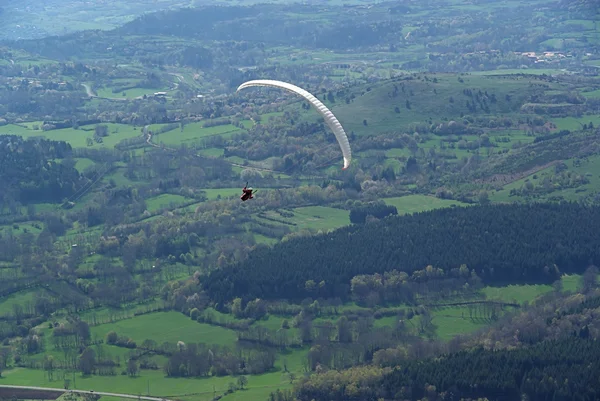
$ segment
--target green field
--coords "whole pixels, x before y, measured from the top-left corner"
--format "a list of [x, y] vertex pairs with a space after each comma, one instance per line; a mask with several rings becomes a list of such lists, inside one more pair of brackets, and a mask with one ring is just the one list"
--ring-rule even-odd
[[[431, 313], [433, 318], [432, 321], [435, 327], [435, 332], [438, 338], [442, 340], [447, 341], [458, 335], [471, 333], [486, 326], [492, 322], [480, 317], [471, 316], [468, 306], [445, 306], [447, 307], [432, 308]], [[510, 303], [515, 302], [519, 304], [530, 303], [540, 296], [553, 290], [553, 287], [549, 285], [510, 285], [505, 287], [484, 287], [481, 292], [484, 298], [491, 301], [497, 301]], [[564, 275], [561, 280], [563, 286], [562, 291], [574, 291], [578, 289], [580, 285], [581, 275]], [[387, 325], [393, 327], [397, 321], [397, 317], [385, 317], [375, 321], [375, 325], [380, 327]], [[419, 316], [412, 318], [414, 325], [418, 324]]]
[[241, 196], [241, 188], [220, 188], [214, 189], [203, 189], [206, 195], [209, 200], [214, 200], [224, 198], [228, 198], [237, 195]]
[[458, 201], [442, 199], [431, 196], [421, 195], [408, 195], [408, 196], [388, 198], [381, 199], [387, 204], [396, 207], [399, 215], [417, 213], [441, 208], [463, 206], [467, 206], [469, 205]]
[[342, 227], [350, 224], [349, 216], [349, 212], [345, 210], [322, 206], [309, 206], [286, 210], [285, 213], [291, 213], [292, 216], [285, 215], [283, 212], [273, 211], [267, 211], [260, 215], [255, 217], [256, 221], [274, 225], [281, 225], [289, 227], [292, 231], [305, 230], [321, 231], [326, 232], [330, 230]]
[[28, 306], [33, 308], [34, 304], [34, 294], [40, 295], [46, 291], [42, 289], [37, 290], [33, 290], [20, 292], [9, 296], [4, 298], [0, 298], [0, 316], [12, 315], [14, 312], [15, 305], [19, 305], [25, 312]]
[[549, 188], [543, 183], [547, 179], [552, 179], [557, 176], [554, 166], [548, 167], [537, 172], [529, 175], [504, 186], [501, 190], [490, 193], [490, 201], [498, 202], [524, 201], [526, 197], [518, 195], [514, 196], [510, 196], [511, 190], [519, 190], [524, 188], [528, 183], [533, 184], [534, 191], [530, 195], [543, 198], [554, 196], [560, 196], [567, 200], [574, 201], [578, 199], [584, 194], [591, 194], [595, 192], [600, 185], [600, 156], [595, 155], [580, 161], [576, 165], [574, 159], [563, 160], [567, 167], [567, 174], [574, 176], [584, 177], [590, 182], [573, 187], [564, 187], [553, 185]]
[[[505, 287], [485, 287], [482, 291], [488, 300], [496, 300], [504, 302], [515, 302], [521, 304], [532, 301], [542, 295], [553, 290], [553, 287], [549, 285], [510, 285]], [[576, 291], [580, 285], [581, 276], [573, 274], [574, 275], [564, 275], [561, 277], [562, 289], [564, 291]]]
[[136, 88], [138, 87], [124, 90], [120, 90], [116, 92], [113, 92], [113, 88], [102, 88], [96, 90], [96, 94], [100, 97], [104, 98], [129, 99], [133, 99], [142, 97], [145, 95], [150, 96], [157, 92], [166, 91], [167, 88]]
[[232, 330], [195, 322], [180, 313], [174, 312], [159, 312], [121, 321], [116, 323], [100, 325], [92, 328], [92, 333], [104, 338], [108, 332], [113, 331], [120, 335], [127, 336], [140, 344], [146, 339], [154, 339], [157, 343], [170, 342], [175, 343], [179, 341], [186, 343], [199, 343], [225, 345], [232, 344], [236, 339], [236, 335]]
[[[80, 147], [87, 147], [86, 139], [93, 137], [95, 125], [82, 126], [77, 129], [71, 128], [57, 129], [46, 131], [30, 128], [9, 124], [10, 125], [0, 126], [0, 135], [18, 135], [25, 138], [40, 137], [57, 141], [64, 141], [70, 144], [75, 148]], [[94, 143], [91, 148], [112, 148], [120, 141], [142, 135], [142, 131], [130, 125], [112, 123], [100, 124], [107, 126], [109, 135], [103, 138], [103, 143]]]
[[556, 124], [558, 130], [577, 130], [581, 129], [582, 125], [585, 124], [593, 123], [595, 127], [600, 127], [600, 115], [589, 115], [591, 116], [577, 117], [571, 117], [555, 118], [551, 120]]
[[458, 335], [471, 333], [487, 325], [489, 323], [482, 320], [474, 319], [470, 319], [467, 307], [448, 307], [437, 309], [432, 311], [433, 318], [432, 323], [436, 326], [436, 333], [439, 339], [446, 341], [450, 340]]
[[[38, 221], [29, 221], [27, 222], [18, 223], [10, 225], [0, 225], [0, 233], [5, 233], [12, 232], [13, 235], [19, 235], [25, 233], [39, 234], [42, 230], [43, 226], [43, 223]], [[48, 210], [49, 208], [42, 207], [37, 209], [44, 209]], [[55, 205], [53, 208], [56, 209]]]
[[[132, 378], [125, 376], [96, 376], [82, 377], [77, 375], [74, 381], [71, 373], [65, 377], [71, 380], [71, 388], [80, 389], [112, 392], [137, 395], [145, 395], [149, 390], [151, 396], [175, 396], [179, 399], [187, 401], [208, 401], [213, 399], [214, 390], [218, 395], [224, 393], [228, 388], [229, 383], [236, 383], [237, 378], [227, 376], [202, 379], [179, 379], [167, 378], [162, 371], [152, 371], [142, 371], [138, 377]], [[248, 383], [247, 390], [241, 391], [222, 398], [222, 400], [238, 400], [263, 401], [268, 398], [269, 393], [278, 388], [289, 388], [289, 381], [286, 374], [277, 372], [254, 376], [248, 377]], [[3, 371], [3, 383], [15, 385], [63, 388], [64, 380], [49, 381], [44, 371], [16, 368], [8, 371]], [[293, 368], [297, 375], [301, 376], [301, 367], [292, 365], [299, 356], [293, 354], [285, 356], [288, 361], [288, 369]], [[192, 394], [187, 396], [183, 394]]]
[[[436, 82], [432, 81], [433, 77], [427, 82], [416, 80], [372, 85], [370, 90], [358, 93], [356, 98], [349, 105], [341, 102], [332, 105], [332, 110], [336, 115], [347, 131], [353, 131], [357, 134], [364, 135], [387, 132], [392, 132], [407, 128], [412, 123], [455, 118], [462, 113], [470, 113], [465, 104], [466, 97], [462, 93], [463, 89], [476, 87], [495, 94], [498, 101], [489, 108], [500, 113], [510, 113], [510, 103], [504, 100], [506, 94], [517, 98], [523, 96], [523, 84], [517, 80], [502, 80], [501, 85], [498, 79], [490, 79], [485, 76], [472, 75], [461, 77], [464, 82], [458, 82], [456, 75], [435, 75]], [[394, 91], [394, 84], [398, 88], [397, 95], [390, 97], [390, 93]], [[399, 112], [394, 112], [397, 106]], [[455, 102], [450, 101], [451, 96]], [[400, 88], [404, 87], [404, 93]], [[445, 99], [444, 103], [439, 101]]]
[[240, 131], [240, 128], [237, 127], [230, 124], [204, 128], [204, 123], [191, 123], [185, 125], [182, 131], [178, 129], [161, 134], [156, 135], [153, 139], [153, 142], [157, 144], [174, 145], [187, 144], [185, 145], [197, 144], [203, 138], [219, 135], [228, 135]]
[[[231, 382], [236, 383], [237, 377], [215, 377], [195, 379], [167, 378], [162, 371], [142, 370], [137, 377], [133, 378], [122, 375], [111, 377], [96, 376], [84, 377], [79, 374], [67, 373], [65, 377], [71, 380], [71, 388], [98, 390], [105, 390], [109, 388], [113, 392], [144, 395], [148, 392], [154, 396], [172, 396], [179, 393], [178, 398], [187, 401], [206, 401], [211, 400], [215, 391], [217, 395], [224, 394]], [[109, 331], [115, 331], [121, 336], [132, 337], [139, 345], [145, 338], [151, 338], [158, 343], [182, 341], [187, 343], [202, 342], [209, 344], [233, 345], [236, 340], [235, 333], [231, 330], [195, 322], [178, 312], [158, 312], [132, 318], [109, 324], [92, 327], [92, 334], [103, 338]], [[306, 349], [278, 354], [274, 372], [248, 376], [248, 385], [246, 390], [239, 390], [222, 398], [226, 400], [237, 400], [264, 401], [275, 388], [285, 389], [290, 387], [288, 375], [282, 372], [283, 362], [298, 377], [302, 375], [303, 363], [306, 353]], [[439, 307], [431, 310], [436, 336], [445, 342], [457, 335], [471, 333], [485, 326], [491, 322], [470, 315], [469, 310], [466, 306]], [[488, 300], [528, 302], [553, 289], [549, 285], [518, 285], [498, 288], [485, 287], [482, 292]], [[14, 368], [3, 371], [3, 383], [15, 385], [31, 385], [57, 388], [63, 386], [62, 373], [58, 373], [59, 380], [50, 381], [43, 371], [19, 368]], [[267, 320], [254, 323], [272, 330], [277, 330], [285, 318], [271, 315]], [[569, 275], [562, 278], [564, 291], [575, 290], [579, 284], [580, 275]], [[397, 318], [392, 316], [375, 320], [375, 327], [396, 325]], [[215, 318], [226, 322], [235, 320], [231, 315], [209, 310]], [[112, 354], [116, 354], [126, 358], [127, 350], [111, 346], [106, 346]], [[340, 306], [338, 311], [364, 309], [352, 303]], [[420, 317], [416, 315], [407, 325], [412, 330], [416, 330]], [[52, 351], [48, 353], [59, 359], [61, 354]]]
[[86, 158], [77, 158], [77, 161], [75, 167], [79, 172], [84, 172], [86, 168], [93, 166], [95, 164], [93, 160]]
[[[0, 51], [0, 134], [65, 141], [74, 148], [70, 156], [57, 147], [27, 143], [40, 157], [74, 167], [83, 176], [25, 154], [0, 157], [0, 168], [15, 160], [16, 174], [36, 169], [29, 179], [0, 176], [9, 188], [0, 195], [0, 249], [15, 251], [15, 256], [0, 255], [0, 289], [5, 296], [0, 299], [0, 352], [11, 351], [5, 368], [0, 366], [0, 384], [63, 387], [71, 379], [71, 388], [155, 396], [184, 401], [268, 401], [271, 391], [292, 388], [285, 366], [300, 380], [309, 376], [306, 357], [316, 338], [297, 347], [305, 328], [301, 318], [312, 319], [312, 335], [324, 334], [323, 322], [334, 326], [346, 314], [357, 338], [355, 344], [343, 344], [332, 330], [333, 362], [369, 363], [364, 349], [396, 347], [418, 352], [420, 344], [383, 331], [365, 341], [358, 329], [373, 315], [375, 328], [400, 327], [428, 342], [472, 334], [492, 324], [490, 301], [509, 303], [493, 313], [521, 310], [558, 288], [554, 285], [471, 286], [475, 278], [454, 287], [456, 269], [442, 280], [429, 269], [417, 272], [404, 283], [414, 296], [408, 304], [380, 301], [378, 275], [340, 282], [332, 274], [361, 275], [360, 264], [316, 266], [314, 276], [280, 267], [291, 260], [280, 255], [270, 268], [255, 259], [266, 246], [318, 234], [351, 225], [347, 205], [362, 205], [376, 199], [396, 208], [399, 215], [470, 206], [465, 202], [436, 197], [442, 189], [457, 199], [478, 201], [484, 190], [493, 203], [564, 199], [599, 204], [600, 158], [596, 130], [600, 125], [600, 84], [592, 66], [599, 66], [597, 21], [568, 2], [506, 0], [501, 2], [448, 0], [437, 7], [417, 2], [370, 3], [366, 0], [310, 0], [301, 5], [294, 0], [272, 0], [286, 6], [259, 5], [263, 0], [104, 0], [91, 7], [83, 2], [27, 0], [26, 12], [0, 9], [6, 26], [0, 36], [7, 38]], [[298, 95], [271, 89], [234, 90], [244, 80], [270, 76], [303, 86], [333, 111], [349, 136], [353, 154], [352, 168], [342, 172], [338, 145], [323, 118]], [[224, 345], [234, 354], [202, 378], [166, 377], [166, 362], [177, 360], [180, 376], [190, 375], [190, 354], [173, 354], [167, 345], [205, 343], [216, 356]], [[217, 377], [217, 372], [242, 370], [241, 358], [269, 346], [277, 356], [274, 368], [261, 375], [248, 375], [248, 389], [225, 394], [238, 376]], [[272, 304], [263, 279], [238, 274], [248, 261], [289, 285], [291, 299], [307, 297], [300, 305]], [[98, 365], [85, 377], [81, 355], [86, 346], [117, 364], [111, 377]], [[230, 299], [247, 294], [268, 299], [265, 310], [228, 311]], [[255, 4], [230, 13], [217, 6], [214, 19], [202, 21], [204, 10], [189, 20], [193, 7]], [[516, 52], [517, 47], [536, 52], [554, 50], [569, 53], [540, 64]], [[157, 370], [142, 369], [137, 377], [127, 377], [127, 363], [136, 358], [157, 363]], [[78, 121], [107, 121], [108, 136], [94, 141], [96, 124], [77, 126]], [[562, 275], [563, 292], [580, 290], [581, 275]], [[136, 341], [135, 349], [106, 343], [107, 332]], [[246, 180], [258, 191], [253, 201], [240, 203], [241, 187]], [[42, 362], [47, 355], [62, 364], [51, 381]], [[570, 129], [573, 147], [546, 135]], [[64, 34], [81, 28], [95, 30], [28, 41], [28, 35]], [[250, 324], [247, 333], [265, 338], [238, 342], [242, 324]], [[79, 330], [88, 330], [76, 320], [88, 322], [92, 343], [81, 343]], [[232, 267], [233, 273], [220, 281], [208, 272]], [[46, 305], [34, 304], [40, 294], [51, 298], [43, 317], [35, 316]], [[264, 342], [284, 333], [293, 346]], [[190, 319], [191, 307], [198, 307], [205, 323]], [[53, 120], [68, 128], [43, 130], [41, 126]], [[150, 339], [165, 348], [148, 350], [141, 344]], [[510, 32], [503, 32], [506, 15], [513, 17]], [[359, 356], [349, 358], [351, 347], [362, 348]], [[166, 98], [145, 97], [159, 91], [167, 92]], [[474, 255], [463, 255], [471, 270]], [[529, 175], [537, 163], [548, 167]], [[312, 250], [296, 249], [294, 259]], [[430, 315], [433, 326], [420, 332]], [[182, 15], [167, 10], [186, 6]], [[352, 384], [339, 389], [359, 392]], [[55, 191], [52, 197], [34, 187]], [[94, 183], [83, 192], [80, 182]], [[75, 205], [61, 206], [63, 200], [73, 200]], [[344, 297], [350, 283], [353, 297]], [[142, 137], [145, 125], [152, 135]]]
[[349, 215], [348, 211], [334, 208], [319, 206], [315, 206], [311, 207], [305, 207], [293, 209], [295, 217], [292, 220], [297, 224], [298, 228], [308, 228], [318, 230], [326, 230], [338, 228], [350, 224]]
[[182, 205], [193, 200], [180, 195], [172, 194], [162, 194], [155, 197], [146, 199], [147, 210], [150, 212], [154, 212], [164, 208], [172, 209]]

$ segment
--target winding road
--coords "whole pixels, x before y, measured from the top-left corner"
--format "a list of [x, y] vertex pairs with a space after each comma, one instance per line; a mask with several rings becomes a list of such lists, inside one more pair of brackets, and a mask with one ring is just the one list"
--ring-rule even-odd
[[102, 396], [108, 396], [124, 398], [144, 400], [151, 401], [172, 401], [165, 398], [153, 397], [137, 395], [125, 394], [113, 393], [88, 390], [68, 390], [57, 388], [50, 388], [30, 386], [1, 385], [0, 384], [0, 388], [8, 388], [24, 390], [52, 391], [63, 393], [68, 392], [72, 393], [89, 394], [96, 394]]

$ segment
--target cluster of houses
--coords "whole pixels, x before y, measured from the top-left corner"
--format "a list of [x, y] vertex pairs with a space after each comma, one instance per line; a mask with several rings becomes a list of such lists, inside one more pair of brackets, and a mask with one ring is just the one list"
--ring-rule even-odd
[[556, 52], [546, 51], [544, 52], [514, 52], [516, 54], [524, 56], [528, 58], [536, 63], [546, 63], [574, 57], [570, 54], [566, 54], [561, 52]]

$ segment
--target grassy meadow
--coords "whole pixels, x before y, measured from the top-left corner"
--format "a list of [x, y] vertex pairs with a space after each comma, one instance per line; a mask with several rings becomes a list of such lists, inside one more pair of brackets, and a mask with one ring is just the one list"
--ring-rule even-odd
[[[237, 377], [214, 377], [194, 379], [176, 378], [167, 378], [162, 370], [141, 370], [137, 377], [122, 375], [111, 377], [94, 376], [84, 377], [79, 373], [55, 372], [53, 382], [42, 370], [14, 368], [3, 371], [2, 384], [62, 387], [64, 378], [71, 379], [71, 388], [100, 390], [145, 395], [149, 392], [152, 396], [173, 397], [188, 401], [209, 401], [215, 394], [224, 395], [231, 383], [237, 383]], [[214, 325], [195, 322], [178, 311], [151, 313], [91, 327], [94, 338], [104, 338], [110, 330], [131, 338], [139, 344], [145, 339], [152, 339], [158, 343], [182, 341], [186, 343], [200, 343], [236, 346], [236, 331]], [[291, 387], [289, 374], [283, 372], [283, 365], [297, 377], [302, 377], [307, 348], [278, 353], [274, 371], [259, 375], [249, 375], [247, 388], [224, 396], [223, 400], [238, 400], [263, 401], [268, 398], [269, 393], [277, 388], [283, 389]], [[470, 333], [489, 325], [490, 321], [476, 316], [468, 306], [431, 307], [434, 337], [446, 342], [457, 335]], [[490, 300], [525, 304], [554, 289], [549, 285], [512, 285], [505, 287], [484, 287], [474, 300]], [[272, 330], [278, 330], [286, 316], [271, 315], [267, 319], [253, 323]], [[563, 291], [574, 291], [579, 287], [580, 275], [566, 275], [562, 277]], [[238, 320], [229, 314], [208, 309], [217, 321], [230, 322]], [[375, 327], [394, 326], [398, 319], [392, 316], [374, 320]], [[126, 358], [128, 350], [110, 345], [103, 345], [106, 352]], [[27, 293], [0, 303], [0, 310], [6, 309], [10, 303], [27, 302]], [[345, 310], [363, 309], [352, 302], [338, 308], [339, 313]], [[417, 330], [419, 319], [418, 315], [408, 321], [409, 330]], [[62, 353], [51, 351], [55, 358], [62, 358]], [[166, 360], [156, 356], [153, 360], [161, 364]], [[327, 317], [334, 324], [337, 317]], [[411, 307], [404, 305], [394, 306], [406, 309]], [[290, 334], [297, 334], [296, 329], [290, 329]], [[42, 330], [47, 335], [51, 334], [46, 330]], [[107, 396], [101, 399], [110, 401]]]
[[[41, 124], [37, 124], [19, 125], [11, 124], [0, 126], [0, 135], [18, 135], [27, 138], [41, 137], [46, 139], [58, 141], [65, 141], [75, 148], [83, 148], [87, 147], [87, 139], [93, 137], [95, 125], [81, 126], [77, 129], [71, 128], [56, 129], [47, 131], [42, 131]], [[107, 125], [109, 135], [103, 138], [103, 143], [95, 143], [91, 146], [94, 148], [98, 147], [103, 148], [113, 148], [116, 144], [125, 139], [133, 138], [142, 135], [141, 129], [125, 124], [107, 123], [102, 125]]]

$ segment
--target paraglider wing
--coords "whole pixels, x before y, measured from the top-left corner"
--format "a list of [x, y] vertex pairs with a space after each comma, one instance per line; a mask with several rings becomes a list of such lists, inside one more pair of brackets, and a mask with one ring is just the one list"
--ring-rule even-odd
[[333, 132], [337, 140], [342, 151], [344, 162], [343, 170], [349, 167], [351, 160], [351, 150], [347, 136], [341, 124], [334, 115], [322, 102], [309, 92], [292, 84], [280, 81], [272, 80], [253, 80], [244, 83], [238, 87], [237, 91], [248, 87], [261, 86], [279, 88], [289, 91], [301, 96], [314, 106], [317, 111], [323, 116], [326, 123]]

